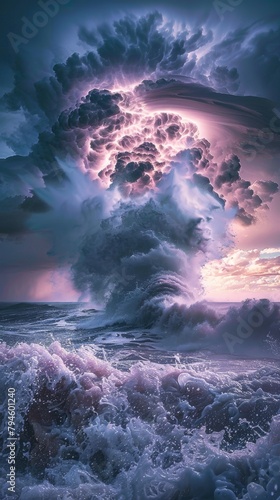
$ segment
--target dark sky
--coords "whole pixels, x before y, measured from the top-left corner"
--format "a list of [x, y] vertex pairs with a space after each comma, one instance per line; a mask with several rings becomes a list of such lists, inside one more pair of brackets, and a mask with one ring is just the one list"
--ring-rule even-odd
[[[187, 117], [194, 118], [211, 147], [216, 163], [208, 172], [203, 183], [221, 191], [229, 206], [235, 207], [240, 226], [236, 234], [237, 245], [244, 250], [280, 247], [279, 231], [275, 230], [279, 207], [278, 185], [280, 181], [279, 163], [280, 71], [280, 1], [228, 0], [173, 0], [154, 2], [64, 0], [54, 8], [52, 1], [11, 1], [1, 7], [0, 81], [2, 134], [0, 140], [0, 250], [3, 274], [0, 299], [8, 298], [52, 296], [51, 286], [45, 294], [40, 292], [43, 276], [62, 268], [70, 269], [79, 253], [79, 238], [89, 229], [81, 210], [85, 198], [77, 184], [84, 185], [79, 173], [65, 186], [65, 174], [57, 159], [65, 160], [67, 154], [83, 170], [88, 168], [100, 146], [99, 138], [95, 137], [95, 150], [88, 156], [87, 144], [101, 124], [104, 113], [113, 116], [119, 104], [117, 97], [94, 95], [91, 102], [85, 95], [96, 86], [113, 89], [119, 86], [125, 93], [128, 83], [140, 83], [142, 79], [179, 78], [182, 83], [167, 88], [161, 84], [140, 94], [153, 114], [169, 107]], [[43, 4], [55, 9], [55, 15], [45, 15], [45, 25], [35, 30], [27, 39], [24, 32], [26, 24], [40, 18]], [[207, 150], [203, 161], [208, 162], [211, 152]], [[133, 39], [132, 30], [137, 31], [137, 41]], [[61, 212], [63, 203], [68, 204], [67, 210]], [[82, 99], [88, 99], [87, 104], [81, 105]], [[263, 214], [269, 214], [265, 224]]]
[[[75, 29], [75, 23], [95, 22], [106, 21], [117, 13], [135, 11], [163, 9], [167, 12], [171, 12], [181, 20], [190, 21], [194, 24], [198, 25], [208, 19], [213, 26], [218, 26], [221, 20], [218, 14], [224, 9], [223, 25], [229, 27], [235, 24], [243, 25], [261, 20], [274, 20], [279, 23], [280, 5], [277, 0], [260, 1], [250, 0], [232, 0], [232, 5], [238, 5], [231, 8], [230, 1], [218, 1], [216, 5], [213, 0], [173, 0], [171, 4], [170, 0], [161, 0], [155, 3], [148, 0], [135, 1], [125, 0], [120, 1], [110, 0], [104, 0], [100, 2], [89, 0], [71, 0], [65, 5], [61, 5], [60, 11], [57, 18], [51, 19], [36, 39], [36, 44], [40, 42], [45, 44], [55, 42], [58, 38], [63, 45], [61, 34], [71, 27]], [[37, 0], [24, 0], [20, 2], [16, 0], [11, 0], [7, 2], [2, 2], [1, 8], [0, 29], [1, 34], [0, 55], [2, 61], [10, 64], [14, 55], [7, 37], [8, 32], [20, 34], [22, 27], [22, 17], [24, 16], [31, 20], [33, 15], [41, 9]], [[228, 10], [224, 5], [229, 4]]]

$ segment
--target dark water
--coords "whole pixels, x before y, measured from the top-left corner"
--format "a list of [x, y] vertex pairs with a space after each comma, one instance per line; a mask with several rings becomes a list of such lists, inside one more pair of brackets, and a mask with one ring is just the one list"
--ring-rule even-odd
[[[1, 341], [0, 347], [1, 395], [1, 498], [8, 498], [6, 475], [8, 471], [7, 424], [7, 388], [14, 388], [16, 392], [16, 434], [18, 438], [16, 453], [16, 494], [10, 497], [27, 500], [48, 499], [117, 499], [126, 500], [159, 499], [166, 500], [233, 499], [260, 500], [280, 498], [280, 385], [279, 346], [275, 332], [279, 330], [279, 319], [275, 312], [249, 335], [236, 345], [236, 352], [230, 353], [223, 334], [237, 331], [236, 318], [244, 317], [245, 306], [235, 314], [231, 304], [215, 304], [214, 308], [222, 318], [214, 328], [217, 335], [207, 327], [208, 339], [204, 348], [198, 348], [186, 332], [165, 335], [158, 330], [132, 327], [126, 324], [105, 325], [102, 313], [85, 304], [2, 304], [0, 309]], [[200, 336], [199, 346], [205, 338], [205, 321], [199, 330], [193, 329]]]

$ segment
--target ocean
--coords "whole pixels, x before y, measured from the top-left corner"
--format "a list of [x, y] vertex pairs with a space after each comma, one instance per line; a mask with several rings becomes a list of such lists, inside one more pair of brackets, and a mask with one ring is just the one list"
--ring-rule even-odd
[[[1, 462], [0, 494], [2, 499], [39, 500], [69, 499], [90, 500], [96, 499], [137, 500], [155, 499], [166, 500], [264, 500], [280, 498], [280, 384], [279, 341], [274, 332], [279, 332], [279, 305], [261, 301], [248, 301], [243, 304], [202, 304], [208, 323], [198, 315], [199, 307], [189, 315], [188, 330], [173, 327], [174, 334], [164, 335], [162, 324], [156, 329], [143, 326], [136, 328], [119, 321], [111, 325], [104, 321], [103, 313], [87, 303], [42, 303], [0, 304]], [[9, 460], [14, 459], [16, 464], [15, 492], [7, 491], [10, 467]], [[215, 312], [217, 320], [210, 320], [208, 309]], [[173, 325], [178, 324], [178, 311]], [[199, 340], [196, 344], [192, 330]], [[15, 404], [13, 428], [13, 399]], [[15, 443], [14, 450], [8, 443]]]

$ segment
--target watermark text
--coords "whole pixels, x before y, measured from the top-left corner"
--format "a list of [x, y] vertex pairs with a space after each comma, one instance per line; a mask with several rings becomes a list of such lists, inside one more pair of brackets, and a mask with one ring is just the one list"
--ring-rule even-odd
[[7, 405], [8, 403], [7, 413], [8, 417], [7, 424], [8, 437], [6, 446], [8, 450], [8, 455], [7, 460], [9, 468], [7, 475], [7, 480], [8, 492], [15, 493], [16, 483], [16, 445], [17, 441], [16, 430], [16, 392], [14, 388], [8, 388], [8, 398]]

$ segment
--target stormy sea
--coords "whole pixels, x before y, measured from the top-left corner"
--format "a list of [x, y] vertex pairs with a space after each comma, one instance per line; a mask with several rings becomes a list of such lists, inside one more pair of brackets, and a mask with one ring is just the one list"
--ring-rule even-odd
[[0, 139], [0, 485], [0, 500], [280, 500], [280, 270], [279, 201], [280, 113], [276, 108], [280, 85], [279, 21], [272, 3], [229, 1], [170, 2], [157, 10], [138, 2], [120, 11], [120, 2], [41, 0], [32, 8], [32, 2], [17, 2], [22, 22], [11, 26], [14, 10], [7, 2], [9, 32], [6, 37], [11, 63], [5, 61], [0, 108], [4, 131]]
[[[88, 303], [32, 303], [0, 304], [1, 336], [4, 342], [0, 346], [1, 372], [1, 448], [5, 446], [7, 419], [7, 389], [14, 388], [16, 401], [17, 471], [17, 498], [26, 500], [81, 499], [153, 499], [172, 500], [217, 499], [226, 500], [237, 499], [252, 500], [279, 499], [280, 489], [280, 389], [279, 342], [276, 337], [279, 328], [280, 308], [265, 301], [249, 301], [242, 304], [198, 304], [187, 311], [171, 310], [167, 321], [173, 322], [173, 335], [165, 338], [163, 324], [151, 329], [130, 327], [120, 320], [114, 325], [104, 325], [103, 312], [91, 308]], [[7, 451], [2, 457], [1, 498], [9, 498], [5, 492]], [[208, 310], [208, 323], [204, 317]]]

